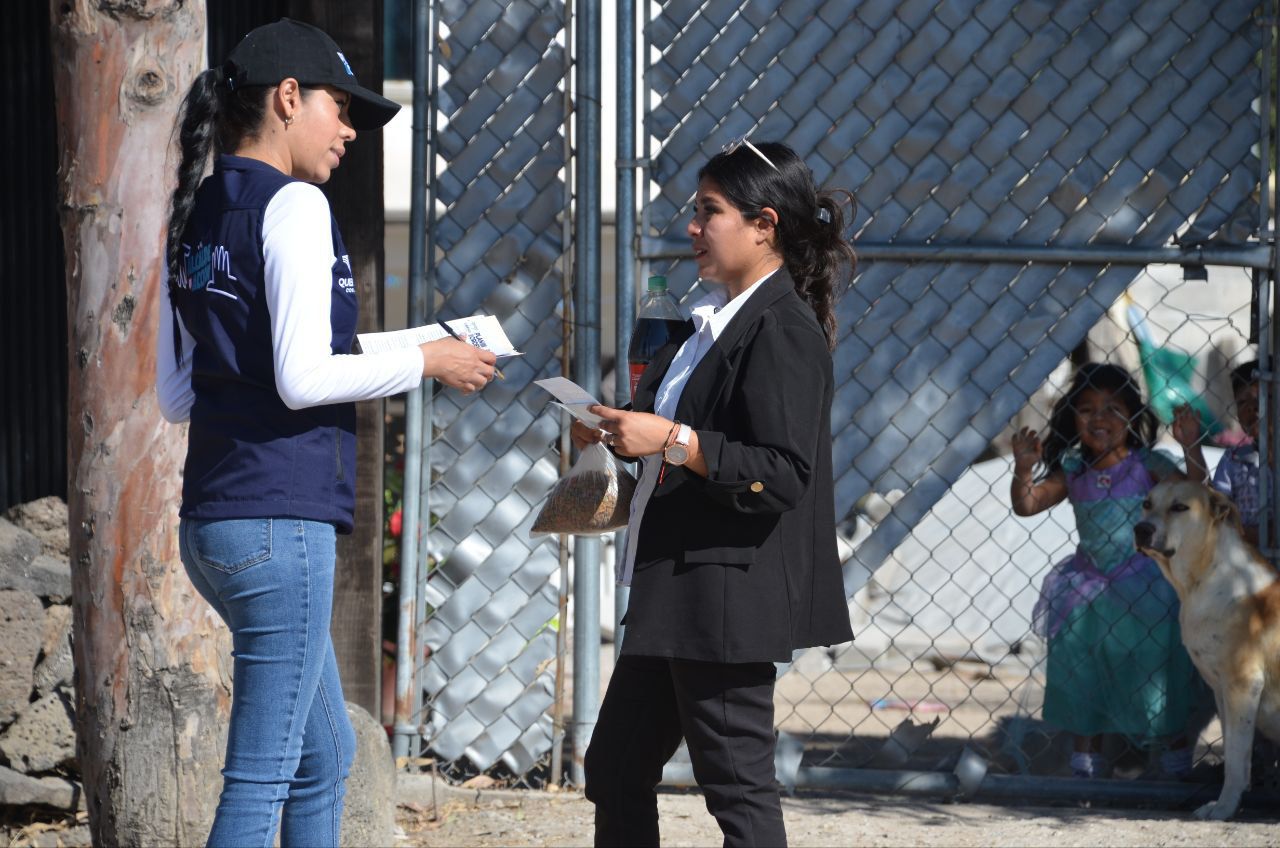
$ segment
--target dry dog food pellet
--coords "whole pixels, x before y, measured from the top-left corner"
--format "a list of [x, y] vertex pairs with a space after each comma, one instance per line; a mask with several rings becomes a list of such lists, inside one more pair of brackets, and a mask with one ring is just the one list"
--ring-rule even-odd
[[613, 474], [597, 471], [587, 471], [567, 476], [555, 485], [531, 529], [533, 533], [589, 534], [617, 529], [627, 524], [635, 484], [634, 478], [628, 473]]

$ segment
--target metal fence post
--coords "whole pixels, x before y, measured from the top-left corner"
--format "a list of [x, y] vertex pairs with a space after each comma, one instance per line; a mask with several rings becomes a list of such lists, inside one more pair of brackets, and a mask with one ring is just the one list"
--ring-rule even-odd
[[[636, 217], [635, 208], [637, 167], [635, 141], [636, 124], [635, 55], [635, 0], [619, 0], [617, 10], [617, 38], [619, 53], [617, 85], [616, 200], [615, 224], [616, 242], [616, 303], [615, 405], [622, 406], [630, 401], [630, 383], [627, 356], [635, 315], [636, 248]], [[629, 597], [629, 587], [615, 586], [614, 631], [615, 659], [620, 651], [624, 632], [623, 620]], [[615, 557], [621, 557], [626, 548], [625, 530], [615, 534]]]
[[[417, 712], [414, 701], [420, 696], [414, 683], [415, 677], [417, 590], [422, 528], [429, 527], [429, 511], [425, 495], [429, 484], [424, 486], [422, 469], [429, 466], [426, 456], [430, 447], [429, 428], [432, 383], [428, 381], [408, 394], [406, 401], [405, 467], [403, 486], [401, 564], [397, 636], [396, 703], [393, 753], [397, 758], [410, 754], [410, 739], [418, 734], [412, 719]], [[408, 299], [409, 303], [408, 325], [416, 326], [425, 322], [427, 305], [425, 286], [427, 166], [428, 66], [428, 0], [414, 0], [413, 103]]]
[[[601, 226], [600, 117], [601, 70], [600, 57], [600, 6], [598, 0], [587, 0], [576, 5], [575, 42], [576, 49], [575, 80], [577, 90], [575, 178], [576, 191], [575, 212], [574, 320], [576, 325], [574, 358], [575, 378], [582, 387], [598, 398], [600, 387], [600, 230]], [[579, 536], [575, 539], [574, 610], [573, 764], [571, 774], [574, 784], [584, 784], [584, 758], [598, 710], [600, 623], [600, 538]]]

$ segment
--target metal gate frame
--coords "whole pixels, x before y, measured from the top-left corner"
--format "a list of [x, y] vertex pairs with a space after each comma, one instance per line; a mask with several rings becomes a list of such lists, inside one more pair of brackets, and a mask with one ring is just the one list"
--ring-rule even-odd
[[[531, 349], [506, 327], [526, 356], [505, 366], [506, 379], [469, 398], [436, 400], [431, 382], [407, 398], [404, 495], [394, 739], [396, 757], [432, 752], [440, 767], [463, 773], [503, 765], [518, 782], [548, 762], [558, 772], [562, 722], [566, 550], [561, 539], [558, 561], [547, 544], [527, 537], [535, 506], [568, 462], [567, 421], [541, 411], [539, 391], [524, 392], [534, 377], [569, 371], [572, 353], [579, 381], [593, 388], [582, 372], [599, 361], [599, 254], [599, 24], [561, 0], [528, 0], [516, 3], [414, 0], [414, 113], [409, 285], [410, 327], [434, 321], [439, 297], [451, 313], [469, 314], [478, 308], [509, 309]], [[599, 563], [580, 549], [576, 562], [578, 595]], [[598, 611], [579, 601], [580, 627], [598, 626]], [[460, 445], [486, 448], [494, 461], [463, 455]], [[454, 512], [472, 495], [487, 496], [490, 506], [467, 504], [460, 518]], [[594, 715], [594, 709], [574, 710], [580, 725]], [[505, 421], [495, 426], [493, 404], [501, 405]], [[570, 68], [577, 73], [578, 96], [570, 88]], [[576, 122], [577, 144], [562, 130]]]
[[[1257, 243], [1239, 247], [1034, 247], [971, 243], [945, 245], [899, 241], [855, 245], [865, 263], [939, 261], [961, 264], [1001, 262], [1132, 266], [1161, 263], [1226, 265], [1254, 269], [1260, 308], [1259, 360], [1268, 362], [1280, 341], [1272, 315], [1278, 266], [1269, 210], [1274, 141], [1271, 137], [1272, 109], [1276, 109], [1274, 36], [1277, 0], [1266, 0], [1267, 16], [1260, 21], [1270, 34], [1264, 49], [1259, 221]], [[568, 287], [562, 288], [566, 349], [572, 339], [574, 376], [589, 390], [599, 392], [599, 181], [598, 150], [600, 39], [597, 0], [582, 0], [565, 13], [566, 43], [577, 47], [573, 60], [566, 59], [564, 80], [572, 64], [578, 86], [564, 94], [565, 117], [577, 121], [576, 150], [566, 136], [566, 169], [564, 210], [575, 199], [572, 234], [565, 215], [563, 264], [574, 258], [571, 318]], [[397, 675], [396, 754], [403, 757], [432, 735], [422, 717], [426, 667], [415, 661], [427, 629], [428, 554], [433, 534], [428, 500], [433, 439], [427, 428], [436, 415], [430, 392], [426, 388], [408, 399], [404, 538], [421, 540], [406, 547], [403, 578]], [[651, 235], [649, 187], [654, 176], [653, 134], [645, 131], [643, 155], [636, 157], [637, 94], [633, 75], [624, 73], [618, 77], [618, 149], [617, 362], [624, 359], [634, 314], [636, 276], [641, 264], [687, 256], [684, 244]], [[431, 116], [429, 127], [415, 117], [410, 273], [411, 323], [423, 323], [433, 316], [435, 278], [428, 234], [436, 231], [438, 111], [428, 97], [437, 87], [436, 73], [443, 41], [430, 11], [456, 0], [419, 0], [415, 5], [415, 116]], [[916, 772], [798, 767], [781, 776], [786, 784], [950, 795], [1015, 793], [1024, 798], [1037, 792], [1056, 799], [1079, 796], [1172, 801], [1175, 791], [1128, 782], [1100, 781], [1085, 789], [1076, 782], [981, 775], [983, 764], [964, 756], [954, 772]], [[599, 674], [599, 541], [580, 539], [575, 545], [576, 640], [572, 778], [580, 784], [582, 757], [594, 723]], [[637, 3], [619, 0], [619, 65], [644, 70], [635, 54]], [[1275, 541], [1280, 521], [1278, 503], [1267, 502], [1262, 536], [1269, 557], [1280, 557]], [[1264, 420], [1280, 411], [1280, 375], [1265, 367]], [[846, 574], [846, 589], [851, 598], [879, 563], [856, 563]], [[1262, 446], [1265, 480], [1275, 476], [1270, 466], [1280, 451], [1280, 440]], [[627, 399], [625, 373], [619, 372], [614, 401]], [[562, 471], [568, 455], [563, 420], [559, 424]], [[551, 744], [557, 756], [563, 727], [557, 718]], [[557, 666], [564, 660], [563, 626], [557, 632]], [[559, 608], [563, 615], [568, 580], [560, 579]], [[644, 29], [645, 63], [652, 47], [648, 25]], [[616, 616], [625, 608], [626, 592], [618, 592]], [[559, 560], [563, 572], [568, 554], [562, 543]], [[680, 781], [680, 768], [672, 767], [667, 776]], [[555, 700], [559, 716], [561, 686], [557, 683]]]
[[[1257, 244], [1239, 247], [1034, 247], [991, 244], [855, 243], [860, 262], [919, 261], [1140, 265], [1167, 263], [1188, 266], [1225, 265], [1254, 271], [1254, 306], [1258, 319], [1258, 356], [1263, 396], [1260, 430], [1266, 434], [1270, 416], [1280, 416], [1280, 374], [1273, 360], [1280, 347], [1280, 327], [1274, 319], [1276, 279], [1280, 279], [1280, 260], [1271, 210], [1272, 159], [1276, 150], [1273, 110], [1280, 111], [1275, 84], [1277, 2], [1266, 0], [1258, 25], [1263, 27], [1260, 159]], [[780, 780], [785, 786], [965, 798], [975, 796], [1024, 800], [1086, 800], [1184, 804], [1205, 788], [1157, 782], [1110, 780], [1089, 781], [989, 774], [982, 758], [967, 748], [952, 772], [812, 767], [799, 766], [799, 756], [779, 758]], [[634, 158], [636, 99], [633, 82], [620, 73], [618, 92], [618, 302], [633, 304], [635, 269], [642, 263], [688, 257], [684, 241], [653, 236], [649, 216], [653, 134], [647, 130], [651, 92], [646, 88], [640, 106], [644, 114], [644, 150], [642, 158]], [[1280, 526], [1280, 501], [1268, 495], [1276, 491], [1274, 457], [1280, 456], [1280, 428], [1275, 428], [1271, 440], [1260, 440], [1262, 478], [1260, 539], [1263, 552], [1273, 563], [1280, 564], [1277, 530]], [[655, 47], [650, 38], [650, 26], [643, 26], [643, 56], [635, 57], [633, 25], [638, 11], [634, 0], [618, 0], [620, 65], [646, 76]], [[850, 599], [874, 573], [876, 562], [846, 573], [846, 593]], [[677, 786], [694, 784], [690, 767], [669, 763], [663, 781]], [[634, 220], [634, 180], [637, 169], [643, 186], [640, 221]], [[618, 315], [618, 356], [625, 356], [629, 327]], [[620, 595], [618, 617], [620, 621], [625, 599]]]

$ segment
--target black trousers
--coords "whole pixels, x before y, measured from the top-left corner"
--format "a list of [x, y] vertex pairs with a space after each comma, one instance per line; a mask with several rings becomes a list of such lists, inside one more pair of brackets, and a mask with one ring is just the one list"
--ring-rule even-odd
[[595, 845], [600, 846], [659, 846], [656, 788], [664, 765], [676, 751], [682, 738], [686, 740], [696, 781], [703, 792], [707, 809], [716, 819], [724, 835], [724, 846], [785, 846], [786, 838], [774, 765], [775, 744], [773, 699], [775, 667], [771, 662], [728, 664], [623, 655], [615, 666], [585, 758], [586, 797], [595, 804]]

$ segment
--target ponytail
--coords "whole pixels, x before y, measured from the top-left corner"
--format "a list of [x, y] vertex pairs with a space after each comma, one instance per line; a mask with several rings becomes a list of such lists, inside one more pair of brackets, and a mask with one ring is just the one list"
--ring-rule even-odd
[[856, 255], [851, 245], [843, 237], [845, 222], [838, 196], [846, 195], [852, 211], [855, 202], [852, 194], [844, 190], [814, 192], [816, 211], [811, 219], [787, 222], [784, 217], [779, 220], [779, 240], [786, 267], [794, 282], [797, 293], [812, 307], [829, 347], [833, 351], [839, 338], [834, 305], [850, 281], [856, 266]]
[[698, 173], [699, 179], [710, 178], [746, 219], [758, 218], [766, 206], [778, 212], [777, 247], [798, 294], [812, 309], [831, 351], [839, 340], [834, 305], [852, 278], [857, 256], [844, 236], [845, 220], [840, 200], [847, 197], [851, 210], [856, 207], [853, 195], [845, 190], [817, 191], [811, 171], [791, 148], [781, 143], [761, 143], [754, 150], [744, 145], [713, 157]]
[[194, 206], [195, 195], [215, 146], [218, 106], [216, 72], [209, 68], [196, 77], [181, 106], [178, 126], [181, 157], [177, 172], [177, 183], [173, 192], [166, 244], [166, 260], [171, 295], [176, 290], [182, 257], [181, 237]]
[[[176, 315], [177, 295], [183, 272], [182, 237], [195, 205], [195, 196], [212, 155], [237, 149], [242, 139], [255, 134], [261, 125], [266, 106], [265, 98], [266, 86], [233, 87], [226, 70], [208, 69], [198, 74], [181, 104], [177, 125], [180, 157], [167, 232], [165, 256], [170, 304]], [[183, 356], [179, 321], [173, 321], [173, 341], [177, 363], [182, 364]]]

